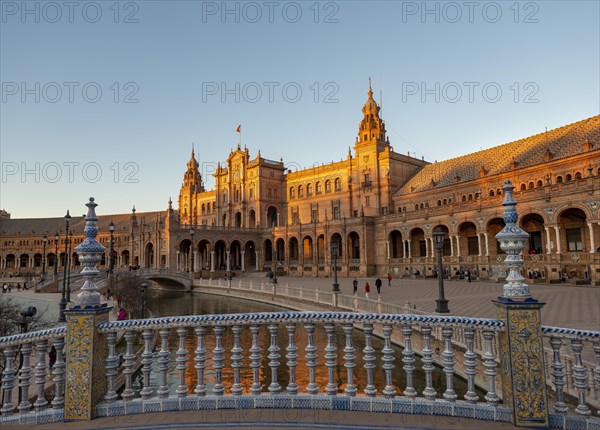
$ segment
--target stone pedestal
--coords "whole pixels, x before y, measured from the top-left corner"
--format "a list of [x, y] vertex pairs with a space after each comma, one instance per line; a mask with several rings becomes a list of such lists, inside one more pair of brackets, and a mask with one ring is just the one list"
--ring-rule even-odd
[[97, 325], [108, 321], [108, 315], [111, 308], [105, 305], [97, 308], [82, 308], [76, 307], [65, 311], [67, 322], [67, 336], [65, 396], [64, 418], [66, 421], [73, 420], [91, 420], [95, 415], [95, 407], [105, 394], [107, 389], [105, 360], [108, 349], [106, 336], [100, 335], [97, 331]]
[[497, 318], [505, 321], [506, 330], [499, 335], [499, 351], [501, 362], [501, 371], [503, 398], [503, 402], [513, 410], [513, 423], [517, 426], [548, 428], [548, 404], [544, 365], [543, 343], [541, 329], [541, 318], [540, 311], [544, 304], [536, 300], [529, 298], [520, 301], [500, 297], [493, 302], [497, 308]]

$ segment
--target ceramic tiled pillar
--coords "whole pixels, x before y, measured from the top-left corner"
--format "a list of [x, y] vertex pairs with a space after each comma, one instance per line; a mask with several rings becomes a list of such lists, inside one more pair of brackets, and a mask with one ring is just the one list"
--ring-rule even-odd
[[515, 224], [518, 218], [515, 201], [512, 194], [514, 186], [507, 180], [503, 188], [504, 196], [503, 200], [505, 228], [495, 236], [502, 249], [507, 255], [505, 263], [509, 271], [502, 295], [494, 302], [497, 308], [497, 317], [505, 322], [505, 331], [500, 334], [499, 351], [501, 362], [501, 372], [503, 396], [503, 402], [512, 409], [513, 422], [516, 426], [548, 428], [548, 401], [544, 367], [544, 358], [541, 328], [541, 309], [544, 304], [532, 298], [528, 287], [520, 273], [523, 261], [520, 255], [530, 235]]

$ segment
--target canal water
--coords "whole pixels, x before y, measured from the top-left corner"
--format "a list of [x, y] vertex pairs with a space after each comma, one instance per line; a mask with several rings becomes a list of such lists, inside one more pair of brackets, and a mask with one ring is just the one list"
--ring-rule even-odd
[[[148, 308], [156, 316], [218, 314], [284, 311], [288, 310], [277, 306], [247, 300], [207, 294], [159, 291], [149, 291]], [[303, 393], [309, 382], [309, 375], [305, 353], [307, 338], [303, 325], [298, 324], [296, 331], [297, 358], [296, 381], [300, 388], [298, 392]], [[328, 382], [328, 371], [324, 357], [327, 338], [323, 327], [316, 324], [314, 338], [318, 353], [316, 373], [316, 381], [319, 387], [319, 392], [323, 392]], [[353, 345], [356, 350], [354, 378], [359, 394], [365, 389], [366, 379], [362, 350], [365, 345], [363, 331], [355, 329], [353, 335]], [[244, 387], [244, 391], [249, 393], [252, 382], [252, 370], [249, 359], [252, 336], [248, 327], [244, 327], [241, 337], [242, 356], [241, 381]], [[335, 371], [335, 381], [341, 393], [345, 387], [346, 373], [344, 356], [345, 336], [341, 327], [336, 327], [335, 344], [337, 351], [337, 357]], [[270, 335], [266, 326], [262, 326], [260, 334], [261, 357], [260, 380], [264, 392], [268, 392], [271, 379], [267, 349], [270, 344]], [[285, 347], [289, 344], [285, 324], [281, 324], [278, 331], [279, 363], [278, 381], [284, 392], [289, 380]], [[188, 363], [185, 377], [188, 393], [192, 393], [197, 383], [197, 374], [194, 365], [194, 351], [197, 346], [197, 338], [190, 327], [186, 341]], [[231, 366], [231, 350], [233, 346], [233, 334], [228, 327], [224, 333], [222, 342], [224, 351], [223, 383], [227, 394], [233, 384], [233, 370]], [[380, 395], [385, 385], [385, 376], [381, 351], [384, 345], [383, 339], [373, 336], [372, 341], [376, 359], [374, 373], [376, 390]], [[179, 377], [175, 361], [179, 341], [176, 331], [172, 330], [169, 340], [170, 358], [170, 367], [167, 373], [171, 391], [173, 394], [179, 383]], [[206, 356], [205, 381], [207, 385], [207, 394], [211, 392], [214, 379], [212, 352], [215, 346], [215, 338], [211, 328], [208, 328], [205, 337]], [[400, 396], [406, 384], [403, 368], [401, 348], [393, 346], [396, 367], [393, 372], [393, 385]], [[421, 367], [419, 357], [415, 356], [414, 385], [420, 396], [425, 386], [425, 374]], [[440, 367], [436, 367], [433, 373], [433, 385], [439, 397], [445, 389], [445, 375]], [[159, 384], [157, 353], [160, 348], [160, 338], [155, 349], [153, 368], [151, 375], [151, 385], [155, 390]], [[466, 381], [456, 377], [454, 381], [454, 388], [461, 399], [467, 390]], [[140, 371], [134, 377], [134, 388], [140, 389], [142, 378]], [[478, 390], [478, 395], [482, 398], [485, 392]]]

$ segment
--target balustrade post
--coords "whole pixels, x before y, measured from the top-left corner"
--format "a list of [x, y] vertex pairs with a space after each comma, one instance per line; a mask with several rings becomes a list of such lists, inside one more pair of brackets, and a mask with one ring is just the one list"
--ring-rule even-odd
[[216, 395], [223, 395], [224, 391], [224, 386], [222, 382], [222, 368], [224, 367], [223, 362], [223, 354], [224, 350], [222, 346], [222, 336], [225, 328], [222, 326], [215, 326], [213, 330], [215, 334], [215, 347], [213, 350], [213, 368], [215, 372], [215, 380], [213, 388], [213, 393]]
[[56, 359], [54, 365], [52, 366], [53, 380], [55, 385], [54, 398], [51, 403], [53, 408], [58, 409], [64, 407], [64, 398], [65, 376], [65, 370], [64, 351], [63, 351], [65, 344], [63, 336], [54, 339], [53, 343], [56, 353]]
[[9, 346], [2, 350], [5, 357], [5, 367], [2, 374], [2, 380], [3, 404], [0, 412], [4, 415], [10, 415], [13, 413], [15, 406], [12, 401], [12, 395], [16, 380], [15, 376], [17, 372], [15, 365], [15, 359], [18, 348], [17, 346]]
[[562, 339], [553, 336], [549, 341], [553, 351], [552, 370], [553, 382], [556, 389], [556, 402], [554, 408], [557, 413], [567, 413], [568, 411], [567, 407], [564, 401], [565, 370], [565, 365], [561, 362], [560, 351], [562, 344]]
[[297, 394], [298, 390], [298, 386], [296, 383], [296, 370], [297, 362], [296, 360], [298, 356], [297, 351], [297, 347], [295, 341], [296, 324], [291, 323], [286, 325], [286, 327], [288, 334], [288, 345], [286, 349], [287, 352], [286, 357], [288, 360], [287, 364], [290, 372], [289, 383], [285, 390], [291, 394]]
[[154, 336], [154, 331], [146, 329], [142, 333], [142, 337], [144, 341], [144, 351], [142, 355], [142, 361], [143, 387], [140, 392], [140, 395], [143, 400], [149, 399], [152, 396], [153, 390], [150, 385], [150, 375], [151, 373], [153, 360], [152, 359], [153, 356], [151, 343]]
[[337, 395], [337, 385], [335, 382], [335, 369], [337, 366], [336, 360], [337, 356], [337, 351], [334, 343], [335, 325], [332, 323], [326, 323], [325, 327], [327, 338], [327, 344], [325, 350], [326, 366], [328, 370], [328, 383], [326, 387], [326, 394], [331, 395]]
[[125, 377], [125, 388], [121, 395], [124, 401], [130, 400], [134, 397], [135, 393], [132, 387], [132, 378], [135, 371], [134, 367], [135, 363], [135, 356], [133, 348], [136, 337], [136, 333], [132, 330], [127, 330], [124, 335], [126, 342], [126, 352], [124, 356], [123, 370], [122, 372]]
[[404, 348], [402, 352], [403, 357], [402, 361], [404, 364], [404, 369], [406, 373], [406, 387], [404, 390], [404, 395], [409, 398], [414, 398], [417, 396], [417, 392], [413, 385], [413, 375], [415, 368], [414, 364], [415, 362], [414, 353], [411, 340], [412, 336], [412, 328], [409, 324], [402, 325], [402, 330], [404, 338]]
[[176, 354], [177, 354], [176, 362], [177, 362], [176, 368], [179, 376], [179, 384], [176, 390], [176, 393], [179, 398], [187, 397], [187, 385], [185, 380], [185, 376], [187, 368], [187, 355], [186, 340], [187, 328], [181, 327], [177, 329], [179, 341], [179, 347]]
[[271, 383], [267, 389], [272, 393], [278, 393], [281, 391], [281, 387], [278, 381], [278, 371], [280, 364], [279, 360], [280, 356], [279, 352], [280, 349], [277, 343], [277, 338], [278, 324], [273, 323], [268, 326], [270, 334], [271, 343], [268, 349], [269, 353], [268, 357], [269, 361], [269, 366], [271, 369]]
[[[593, 372], [594, 374], [594, 378], [596, 390], [596, 393], [597, 397], [600, 397], [600, 342], [594, 342], [593, 346], [593, 350], [596, 356], [597, 362], [596, 366]], [[600, 415], [600, 408], [598, 411], [598, 415]]]
[[345, 323], [343, 326], [346, 341], [344, 351], [345, 366], [347, 371], [347, 384], [344, 391], [349, 396], [355, 396], [357, 389], [354, 383], [354, 374], [353, 374], [355, 365], [354, 361], [356, 357], [355, 354], [355, 349], [352, 342], [353, 324], [351, 323]]
[[314, 394], [318, 393], [318, 386], [315, 381], [316, 380], [317, 354], [316, 355], [317, 348], [314, 343], [314, 331], [315, 327], [314, 324], [307, 323], [309, 324], [305, 324], [305, 328], [307, 335], [307, 345], [305, 348], [306, 354], [307, 366], [309, 369], [309, 383], [306, 388], [306, 391], [310, 394]]
[[[516, 426], [539, 427], [548, 427], [549, 422], [547, 394], [541, 326], [541, 308], [545, 304], [532, 298], [529, 289], [521, 273], [523, 262], [521, 255], [526, 246], [530, 235], [517, 225], [518, 215], [512, 192], [515, 187], [507, 180], [502, 188], [504, 195], [503, 203], [505, 227], [496, 236], [501, 248], [507, 255], [504, 264], [508, 269], [507, 282], [503, 287], [502, 295], [494, 302], [497, 308], [497, 317], [505, 322], [505, 330], [500, 333], [499, 351], [501, 359], [501, 370], [503, 397], [504, 403], [512, 409], [513, 422]], [[485, 357], [491, 351], [491, 344], [488, 350], [488, 338], [486, 338], [486, 354], [484, 354], [484, 365], [486, 375], [491, 376], [492, 364], [489, 357]], [[488, 334], [490, 342], [492, 337]]]
[[231, 366], [234, 372], [234, 382], [230, 392], [234, 395], [241, 395], [244, 389], [240, 381], [240, 369], [242, 366], [242, 354], [243, 350], [240, 345], [240, 335], [242, 330], [242, 326], [236, 325], [232, 327], [232, 331], [234, 336], [234, 344], [232, 350], [232, 362]]
[[[119, 366], [119, 361], [116, 355], [116, 348], [117, 332], [110, 332], [107, 336], [108, 355], [106, 361], [107, 392], [103, 399], [107, 402], [114, 402], [118, 397], [115, 388], [115, 378], [117, 374], [117, 369]], [[57, 363], [58, 361], [58, 348], [57, 350]]]
[[365, 395], [369, 397], [374, 397], [376, 394], [376, 388], [374, 384], [374, 378], [373, 371], [376, 366], [375, 361], [374, 348], [372, 347], [372, 343], [373, 323], [364, 323], [363, 327], [363, 331], [365, 336], [365, 346], [363, 350], [364, 355], [363, 360], [365, 362], [364, 366], [366, 370], [367, 382], [364, 391]]
[[578, 392], [578, 404], [576, 408], [576, 412], [581, 415], [590, 415], [591, 411], [586, 404], [586, 392], [588, 387], [587, 376], [587, 369], [582, 363], [581, 353], [583, 346], [582, 341], [578, 339], [571, 339], [571, 347], [573, 351], [575, 360], [573, 367], [573, 376], [575, 383], [575, 387]]
[[21, 346], [22, 364], [19, 374], [19, 402], [18, 409], [20, 413], [28, 412], [31, 408], [31, 404], [29, 401], [29, 388], [32, 368], [30, 366], [30, 361], [32, 349], [32, 343], [26, 343]]
[[47, 380], [48, 372], [48, 365], [46, 361], [48, 353], [48, 340], [41, 340], [36, 344], [37, 360], [38, 361], [35, 367], [35, 382], [38, 387], [37, 399], [34, 404], [35, 411], [42, 411], [46, 407], [48, 403], [45, 398], [45, 384]]
[[437, 394], [432, 385], [432, 373], [434, 369], [433, 362], [433, 353], [430, 344], [432, 329], [430, 326], [424, 326], [421, 330], [423, 340], [422, 359], [423, 366], [422, 367], [425, 373], [425, 388], [423, 391], [423, 396], [429, 400], [434, 400]]
[[206, 349], [204, 346], [204, 336], [206, 332], [205, 327], [201, 326], [195, 329], [195, 333], [197, 337], [197, 347], [195, 351], [195, 367], [197, 371], [197, 384], [194, 393], [198, 396], [202, 396], [206, 394], [206, 385], [204, 379], [204, 370], [206, 366]]
[[160, 376], [160, 384], [157, 393], [158, 397], [162, 399], [169, 397], [169, 386], [167, 380], [167, 375], [169, 360], [170, 353], [168, 347], [168, 342], [170, 335], [170, 329], [161, 329], [159, 332], [161, 339], [161, 349], [158, 355], [158, 368]]
[[382, 393], [387, 397], [393, 397], [396, 395], [396, 391], [393, 386], [393, 382], [392, 373], [395, 366], [393, 365], [394, 359], [393, 350], [391, 346], [392, 325], [387, 323], [383, 325], [384, 341], [384, 347], [382, 351], [383, 355], [382, 360], [384, 363], [382, 367], [385, 371], [386, 385]]
[[252, 334], [252, 345], [250, 349], [250, 357], [251, 361], [250, 366], [253, 370], [253, 382], [250, 390], [253, 395], [260, 395], [262, 391], [262, 387], [260, 383], [260, 374], [261, 360], [259, 340], [259, 334], [261, 329], [260, 325], [253, 325], [249, 328]]
[[457, 395], [454, 390], [453, 386], [454, 378], [454, 373], [455, 355], [452, 349], [452, 339], [453, 329], [450, 327], [444, 327], [442, 330], [442, 335], [444, 342], [444, 350], [442, 354], [443, 358], [443, 370], [446, 375], [446, 389], [443, 395], [445, 399], [452, 402], [457, 399]]
[[475, 390], [476, 361], [477, 356], [474, 352], [474, 343], [475, 331], [473, 327], [467, 327], [464, 331], [466, 347], [466, 351], [464, 354], [464, 362], [465, 372], [467, 376], [467, 385], [468, 383], [467, 391], [464, 396], [465, 400], [471, 403], [476, 403], [479, 398]]

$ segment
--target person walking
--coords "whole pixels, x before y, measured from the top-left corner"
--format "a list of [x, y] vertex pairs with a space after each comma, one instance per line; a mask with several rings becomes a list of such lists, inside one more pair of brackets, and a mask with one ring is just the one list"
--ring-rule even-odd
[[467, 269], [466, 275], [467, 277], [468, 282], [470, 283], [471, 281], [471, 273], [470, 269]]
[[375, 287], [376, 285], [378, 295], [380, 295], [382, 283], [382, 280], [378, 277], [375, 282]]
[[120, 320], [125, 320], [126, 318], [126, 312], [124, 308], [120, 308], [119, 312], [118, 313], [117, 319]]
[[368, 280], [365, 285], [365, 295], [366, 299], [369, 299], [370, 286], [368, 282]]
[[355, 295], [357, 294], [358, 282], [356, 276], [353, 281], [353, 294]]
[[121, 307], [122, 297], [120, 294], [117, 294], [116, 297], [116, 299], [118, 307]]
[[392, 278], [392, 276], [389, 272], [387, 276], [388, 282], [388, 286], [391, 286]]

